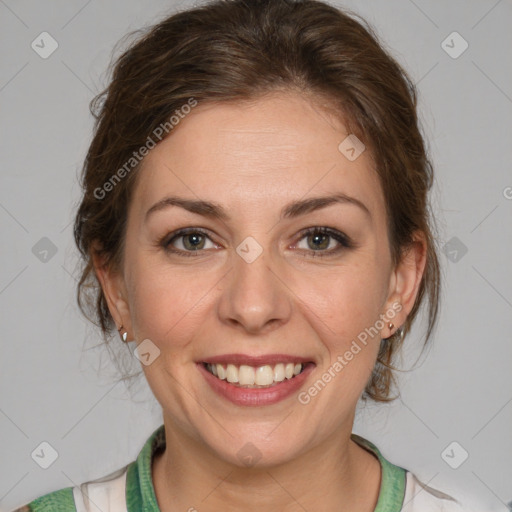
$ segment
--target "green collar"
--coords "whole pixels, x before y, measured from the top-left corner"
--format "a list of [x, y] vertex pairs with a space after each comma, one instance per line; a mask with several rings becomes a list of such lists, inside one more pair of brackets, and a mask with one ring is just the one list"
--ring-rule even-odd
[[383, 456], [379, 450], [374, 444], [362, 437], [355, 434], [351, 434], [351, 438], [358, 444], [376, 455], [381, 465], [381, 482], [378, 501], [374, 512], [400, 512], [404, 501], [406, 481], [406, 470], [389, 462]]
[[[155, 452], [165, 448], [165, 432], [164, 425], [160, 425], [151, 435], [144, 445], [137, 458], [128, 468], [126, 483], [126, 496], [128, 512], [159, 512], [158, 504], [156, 498], [151, 473], [152, 458]], [[402, 508], [405, 492], [406, 473], [405, 469], [392, 464], [384, 458], [376, 446], [369, 441], [353, 433], [350, 438], [361, 446], [376, 455], [381, 465], [381, 472], [382, 476], [378, 502], [374, 512], [399, 512]]]

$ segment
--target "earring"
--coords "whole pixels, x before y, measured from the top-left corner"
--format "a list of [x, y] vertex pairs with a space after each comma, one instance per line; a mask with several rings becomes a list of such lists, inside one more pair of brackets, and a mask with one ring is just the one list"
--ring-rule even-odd
[[394, 326], [394, 324], [390, 322], [388, 325], [388, 327], [390, 331], [393, 330]]
[[128, 334], [125, 330], [122, 334], [121, 332], [123, 328], [123, 326], [121, 326], [118, 330], [119, 333], [123, 342], [126, 342], [127, 340], [127, 334]]

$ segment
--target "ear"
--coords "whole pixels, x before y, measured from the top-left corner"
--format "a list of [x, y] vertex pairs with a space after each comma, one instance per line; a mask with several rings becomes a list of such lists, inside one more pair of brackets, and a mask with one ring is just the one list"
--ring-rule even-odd
[[124, 277], [119, 269], [114, 269], [106, 263], [106, 258], [98, 253], [99, 245], [94, 242], [92, 252], [92, 260], [96, 276], [100, 284], [107, 303], [108, 307], [117, 329], [123, 327], [123, 331], [128, 332], [128, 340], [133, 340], [130, 311], [128, 303]]
[[[427, 243], [423, 232], [416, 232], [413, 236], [413, 240], [411, 244], [403, 250], [399, 261], [392, 273], [389, 290], [384, 312], [386, 324], [383, 330], [383, 338], [391, 336], [396, 330], [404, 324], [414, 305], [425, 269], [427, 258]], [[395, 326], [391, 329], [388, 328], [389, 321]]]

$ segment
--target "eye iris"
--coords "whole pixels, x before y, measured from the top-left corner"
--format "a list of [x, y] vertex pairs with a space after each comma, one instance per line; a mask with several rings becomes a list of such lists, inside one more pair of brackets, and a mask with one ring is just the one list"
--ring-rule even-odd
[[[308, 238], [308, 246], [314, 250], [322, 249], [326, 249], [329, 245], [329, 235], [316, 233], [317, 234], [309, 235]], [[314, 246], [310, 244], [310, 241], [313, 241]]]
[[185, 248], [193, 250], [200, 249], [204, 246], [204, 236], [200, 234], [196, 233], [191, 233], [183, 236], [183, 244]]

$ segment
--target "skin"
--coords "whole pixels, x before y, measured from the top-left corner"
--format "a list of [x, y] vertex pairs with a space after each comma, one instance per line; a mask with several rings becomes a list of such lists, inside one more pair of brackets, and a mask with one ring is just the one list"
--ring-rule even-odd
[[[396, 267], [392, 263], [388, 237], [385, 200], [368, 150], [351, 163], [337, 148], [348, 134], [342, 122], [328, 115], [315, 101], [292, 92], [273, 93], [249, 102], [199, 104], [145, 159], [129, 210], [123, 269], [109, 269], [96, 259], [95, 268], [114, 320], [138, 343], [148, 338], [161, 352], [149, 366], [142, 365], [147, 381], [163, 410], [167, 449], [154, 460], [152, 472], [157, 500], [162, 511], [196, 510], [293, 511], [305, 510], [373, 511], [377, 503], [381, 474], [378, 459], [350, 439], [357, 404], [375, 364], [380, 341], [403, 324], [414, 303], [425, 264], [425, 244], [421, 233]], [[286, 353], [309, 358], [316, 366], [300, 390], [307, 390], [350, 346], [353, 339], [391, 309], [394, 302], [402, 305], [389, 330], [388, 324], [305, 406], [294, 395], [276, 404], [256, 407], [237, 406], [212, 391], [194, 363], [212, 356], [236, 352], [252, 355]], [[168, 195], [210, 201], [222, 206], [231, 219], [221, 221], [173, 205], [145, 217], [152, 205]], [[293, 218], [279, 218], [282, 207], [295, 200], [331, 195], [335, 192], [357, 198], [369, 211], [349, 202], [336, 203]], [[208, 231], [202, 250], [189, 257], [167, 252], [158, 240], [169, 241], [177, 228], [202, 228]], [[347, 249], [330, 237], [320, 240], [321, 249], [316, 249], [315, 241], [300, 233], [304, 228], [325, 226], [346, 234], [354, 243]], [[256, 260], [249, 264], [236, 253], [236, 247], [249, 235], [264, 249]], [[253, 467], [247, 468], [238, 460], [237, 452], [250, 441], [262, 456]], [[172, 241], [177, 250], [193, 252], [182, 237]]]

